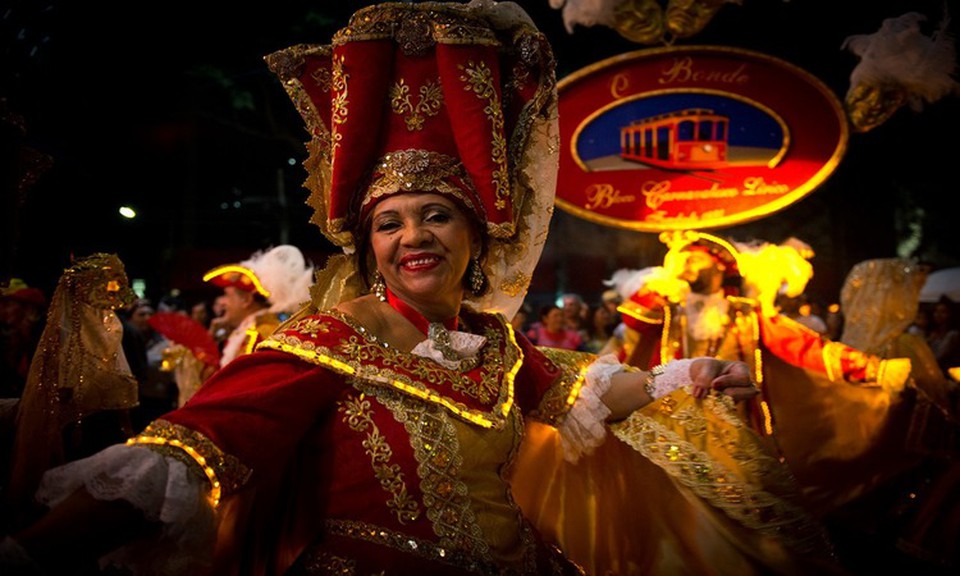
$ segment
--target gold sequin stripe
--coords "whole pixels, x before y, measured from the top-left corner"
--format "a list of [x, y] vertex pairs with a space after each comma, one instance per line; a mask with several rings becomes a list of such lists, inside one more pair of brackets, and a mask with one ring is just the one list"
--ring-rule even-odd
[[490, 551], [470, 504], [469, 489], [460, 477], [462, 462], [460, 447], [455, 428], [442, 410], [391, 390], [383, 390], [377, 397], [391, 412], [396, 420], [403, 424], [410, 437], [410, 443], [418, 463], [417, 472], [421, 480], [420, 485], [427, 516], [432, 523], [434, 532], [440, 539], [439, 544], [446, 549], [455, 549], [470, 553], [478, 558], [489, 558]]
[[481, 411], [469, 408], [463, 404], [443, 396], [429, 389], [391, 377], [383, 370], [375, 366], [365, 366], [361, 364], [359, 368], [332, 356], [324, 348], [313, 350], [304, 348], [302, 343], [291, 344], [275, 340], [282, 336], [275, 333], [273, 338], [260, 343], [257, 349], [271, 349], [291, 354], [313, 364], [324, 366], [338, 373], [377, 383], [382, 383], [422, 400], [441, 406], [464, 420], [485, 428], [500, 429], [505, 425], [505, 419], [514, 403], [514, 379], [522, 364], [522, 355], [518, 356], [517, 360], [504, 377], [508, 386], [507, 397], [496, 412], [489, 415]]
[[665, 322], [661, 319], [649, 318], [645, 315], [653, 311], [648, 308], [638, 303], [630, 301], [625, 301], [617, 307], [617, 311], [623, 314], [642, 322], [650, 324], [660, 324]]
[[[756, 313], [752, 313], [749, 318], [751, 333], [751, 343], [754, 365], [754, 380], [759, 390], [764, 391], [764, 380], [763, 373], [764, 366], [762, 356], [762, 350], [759, 344], [760, 338], [760, 329], [759, 320]], [[774, 433], [774, 429], [772, 411], [766, 399], [761, 395], [759, 402], [765, 435], [772, 436]]]
[[258, 339], [259, 339], [259, 332], [255, 325], [247, 329], [245, 333], [245, 340], [242, 354], [249, 354], [253, 352]]
[[[695, 494], [744, 526], [784, 541], [793, 549], [802, 552], [821, 553], [831, 547], [822, 529], [799, 507], [765, 490], [743, 481], [720, 463], [664, 425], [638, 411], [625, 420], [610, 426], [616, 436], [691, 490]], [[788, 474], [775, 459], [756, 451], [752, 459], [769, 461], [768, 469]], [[783, 485], [787, 478], [777, 478], [777, 474], [764, 480]], [[659, 401], [669, 403], [673, 401], [670, 395]]]
[[[330, 519], [325, 521], [325, 528], [329, 534], [363, 541], [391, 548], [409, 554], [455, 567], [474, 574], [504, 575], [502, 568], [491, 562], [473, 556], [462, 551], [440, 546], [432, 542], [362, 522]], [[309, 547], [304, 554], [322, 554], [322, 550], [314, 552]]]
[[661, 330], [660, 355], [661, 354], [660, 364], [666, 364], [674, 358], [679, 344], [676, 347], [672, 345], [671, 339], [672, 325], [672, 309], [668, 306], [664, 306], [663, 311], [663, 327]]
[[140, 434], [127, 440], [126, 445], [141, 445], [162, 454], [173, 457], [187, 464], [188, 469], [199, 473], [210, 482], [211, 489], [208, 497], [212, 506], [217, 507], [223, 494], [230, 494], [246, 483], [252, 472], [235, 457], [224, 453], [207, 437], [196, 431], [158, 418], [153, 422]]

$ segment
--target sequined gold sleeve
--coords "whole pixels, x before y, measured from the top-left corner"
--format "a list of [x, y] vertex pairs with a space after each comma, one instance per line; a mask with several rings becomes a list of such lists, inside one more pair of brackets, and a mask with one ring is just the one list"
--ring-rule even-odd
[[183, 462], [193, 472], [210, 483], [210, 501], [215, 506], [219, 503], [220, 497], [236, 490], [246, 482], [252, 472], [236, 458], [223, 452], [210, 440], [198, 432], [160, 419], [155, 421], [140, 433], [127, 441], [127, 445], [140, 445]]
[[584, 383], [584, 376], [589, 365], [596, 359], [595, 355], [589, 353], [546, 347], [538, 347], [545, 357], [559, 369], [559, 375], [550, 387], [545, 392], [534, 415], [539, 421], [556, 426], [568, 412], [579, 396], [580, 390]]

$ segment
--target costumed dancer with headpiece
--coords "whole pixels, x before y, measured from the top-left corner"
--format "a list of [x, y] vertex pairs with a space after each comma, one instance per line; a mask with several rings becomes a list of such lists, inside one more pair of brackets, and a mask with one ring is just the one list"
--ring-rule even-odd
[[[201, 350], [199, 356], [191, 346], [180, 343], [168, 347], [163, 353], [163, 370], [173, 372], [178, 389], [178, 407], [182, 407], [218, 367], [222, 368], [240, 356], [253, 352], [258, 344], [273, 333], [277, 327], [310, 300], [310, 291], [313, 281], [314, 270], [297, 247], [290, 245], [281, 245], [265, 250], [257, 251], [244, 261], [217, 266], [203, 275], [203, 280], [221, 288], [223, 292], [223, 313], [216, 319], [219, 325], [232, 328], [223, 341], [218, 357]], [[212, 338], [212, 334], [205, 332], [197, 335]], [[210, 347], [219, 346], [213, 341]]]
[[5, 482], [4, 501], [8, 520], [21, 525], [42, 511], [33, 498], [43, 473], [50, 468], [90, 454], [134, 435], [128, 410], [138, 405], [138, 385], [130, 370], [122, 346], [123, 324], [114, 311], [130, 304], [135, 298], [121, 261], [115, 254], [96, 253], [87, 257], [78, 259], [61, 275], [49, 307], [46, 324], [29, 371], [28, 379], [17, 409], [16, 424], [9, 482]]
[[[311, 136], [307, 172], [315, 223], [345, 254], [330, 258], [312, 290], [312, 301], [260, 344], [213, 375], [185, 406], [155, 421], [137, 437], [83, 461], [48, 472], [38, 497], [53, 508], [41, 521], [0, 544], [7, 565], [68, 562], [66, 547], [154, 573], [355, 574], [580, 574], [579, 561], [593, 573], [676, 573], [674, 569], [750, 574], [830, 568], [822, 531], [793, 501], [796, 491], [785, 471], [734, 416], [733, 400], [756, 395], [746, 364], [699, 357], [670, 363], [653, 371], [632, 369], [608, 357], [536, 348], [507, 321], [522, 302], [546, 238], [555, 192], [559, 146], [554, 61], [547, 41], [517, 4], [485, 1], [458, 3], [387, 3], [359, 10], [328, 46], [298, 45], [267, 57], [304, 117]], [[590, 494], [621, 520], [582, 525], [589, 503], [578, 499], [577, 523], [536, 513], [537, 505], [553, 494], [543, 475], [510, 476], [514, 466], [544, 458], [583, 458], [595, 475], [590, 453], [605, 456], [606, 476], [634, 481]], [[590, 544], [613, 524], [623, 529], [599, 548]], [[531, 441], [523, 426], [536, 418], [545, 432]], [[717, 441], [722, 461], [707, 456], [703, 444]], [[75, 538], [56, 540], [65, 528]]]
[[[216, 370], [225, 366], [240, 356], [253, 352], [258, 344], [271, 335], [277, 327], [310, 300], [310, 287], [313, 283], [313, 266], [307, 262], [299, 248], [285, 244], [256, 252], [244, 261], [217, 266], [203, 275], [203, 280], [223, 289], [223, 313], [217, 317], [218, 326], [231, 327], [222, 344], [216, 342], [212, 333], [196, 331], [187, 338], [202, 337], [208, 342], [182, 342], [172, 334], [166, 334], [176, 343], [163, 350], [163, 370], [172, 373], [177, 386], [177, 407], [183, 406]], [[175, 323], [170, 329], [178, 328]], [[162, 332], [162, 326], [156, 326]]]
[[310, 299], [310, 288], [313, 282], [314, 270], [297, 247], [290, 245], [280, 245], [269, 249], [256, 252], [247, 260], [216, 267], [205, 274], [203, 280], [223, 289], [225, 297], [223, 318], [226, 324], [234, 327], [226, 339], [220, 359], [220, 367], [225, 366], [239, 356], [252, 352], [257, 344], [273, 333], [276, 328]]
[[[661, 239], [669, 248], [662, 265], [638, 271], [624, 270], [615, 274], [609, 283], [617, 285], [625, 300], [619, 309], [627, 326], [623, 356], [628, 364], [646, 368], [672, 359], [704, 355], [748, 362], [762, 393], [751, 402], [741, 404], [745, 419], [784, 456], [803, 486], [809, 451], [816, 451], [820, 444], [808, 441], [811, 413], [821, 415], [819, 411], [800, 411], [795, 396], [801, 395], [813, 402], [829, 402], [831, 382], [881, 387], [888, 396], [902, 391], [911, 370], [908, 358], [885, 358], [840, 342], [831, 342], [799, 322], [777, 312], [777, 294], [800, 295], [814, 272], [809, 261], [813, 251], [804, 242], [793, 238], [779, 245], [758, 241], [741, 244], [711, 233], [692, 231], [662, 232]], [[812, 381], [826, 383], [821, 386], [803, 385]]]

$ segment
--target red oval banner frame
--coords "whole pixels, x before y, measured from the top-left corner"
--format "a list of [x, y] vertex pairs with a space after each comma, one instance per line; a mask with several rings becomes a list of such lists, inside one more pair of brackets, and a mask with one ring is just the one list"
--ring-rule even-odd
[[842, 104], [823, 82], [796, 66], [764, 54], [741, 49], [712, 46], [689, 46], [638, 50], [601, 61], [563, 78], [558, 84], [561, 151], [556, 205], [565, 211], [592, 222], [646, 232], [723, 227], [758, 219], [784, 208], [808, 195], [836, 169], [847, 147], [849, 128]]

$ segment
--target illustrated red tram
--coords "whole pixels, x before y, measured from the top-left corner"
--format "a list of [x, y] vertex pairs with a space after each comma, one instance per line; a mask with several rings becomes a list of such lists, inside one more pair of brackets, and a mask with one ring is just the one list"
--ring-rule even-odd
[[729, 118], [704, 108], [690, 108], [657, 115], [633, 121], [620, 129], [621, 158], [667, 169], [713, 169], [725, 166], [727, 161]]

